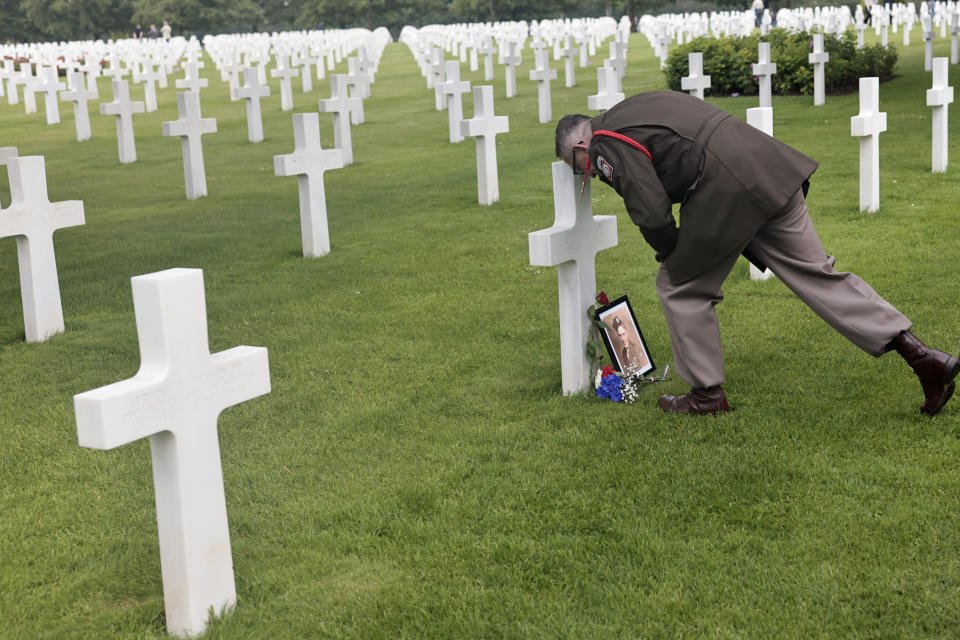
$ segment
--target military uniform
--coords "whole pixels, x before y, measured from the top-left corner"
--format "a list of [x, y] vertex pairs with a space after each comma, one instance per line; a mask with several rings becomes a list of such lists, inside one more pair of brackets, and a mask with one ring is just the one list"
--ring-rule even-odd
[[[593, 135], [589, 145], [590, 165], [623, 198], [628, 213], [662, 263], [657, 279], [657, 289], [671, 335], [676, 372], [694, 387], [710, 387], [725, 382], [719, 331], [714, 305], [722, 300], [721, 284], [741, 254], [768, 267], [824, 320], [866, 352], [879, 357], [896, 337], [912, 323], [856, 275], [833, 270], [834, 257], [826, 255], [807, 213], [804, 197], [817, 162], [703, 100], [678, 92], [660, 91], [635, 95], [591, 120]], [[678, 227], [671, 212], [673, 203], [681, 203]]]

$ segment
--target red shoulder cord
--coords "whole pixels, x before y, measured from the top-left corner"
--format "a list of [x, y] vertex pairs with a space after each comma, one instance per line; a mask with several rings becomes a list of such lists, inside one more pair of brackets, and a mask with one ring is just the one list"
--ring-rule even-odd
[[[592, 133], [595, 136], [600, 135], [610, 137], [626, 143], [645, 154], [651, 162], [653, 161], [652, 154], [642, 145], [638, 142], [627, 136], [619, 133], [607, 130], [598, 130]], [[588, 159], [586, 164], [584, 176], [584, 185], [589, 176], [590, 166], [590, 158], [588, 154]]]

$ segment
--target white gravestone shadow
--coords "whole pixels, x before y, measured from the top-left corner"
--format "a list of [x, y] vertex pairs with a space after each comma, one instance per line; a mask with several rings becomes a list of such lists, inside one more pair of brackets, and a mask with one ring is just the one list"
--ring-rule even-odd
[[584, 187], [583, 198], [579, 197], [581, 176], [574, 175], [570, 166], [563, 161], [552, 163], [555, 213], [555, 221], [552, 227], [530, 233], [528, 239], [531, 266], [558, 266], [558, 281], [562, 387], [565, 396], [589, 389], [592, 384], [590, 373], [590, 359], [586, 353], [586, 344], [591, 326], [586, 310], [596, 301], [595, 259], [597, 252], [617, 245], [617, 225], [615, 216], [593, 216], [589, 179]]
[[318, 257], [330, 253], [330, 245], [324, 185], [324, 171], [344, 167], [342, 152], [337, 149], [323, 150], [319, 130], [319, 117], [317, 113], [299, 113], [293, 115], [295, 150], [292, 154], [274, 156], [275, 174], [279, 176], [298, 176], [303, 257]]
[[57, 229], [85, 224], [83, 202], [74, 200], [52, 203], [48, 199], [44, 157], [40, 156], [8, 157], [0, 159], [7, 167], [11, 196], [11, 206], [0, 211], [0, 237], [16, 236], [26, 340], [30, 342], [42, 341], [65, 330], [52, 234]]
[[241, 346], [214, 354], [209, 352], [202, 270], [174, 269], [131, 278], [142, 365], [135, 377], [74, 396], [79, 446], [108, 450], [149, 436], [150, 440], [167, 631], [181, 637], [201, 634], [206, 627], [210, 608], [216, 615], [235, 606], [236, 595], [217, 429], [218, 416], [224, 409], [271, 391], [266, 348]]

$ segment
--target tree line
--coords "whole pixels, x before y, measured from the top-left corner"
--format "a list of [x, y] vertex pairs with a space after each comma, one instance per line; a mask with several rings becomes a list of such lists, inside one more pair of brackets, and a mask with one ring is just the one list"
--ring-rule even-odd
[[460, 22], [482, 22], [610, 15], [616, 17], [651, 12], [659, 6], [667, 10], [679, 0], [295, 0], [68, 0], [0, 0], [0, 42], [60, 41], [130, 37], [136, 24], [142, 24], [145, 34], [152, 23], [159, 28], [164, 20], [170, 21], [175, 35], [196, 35], [200, 37], [208, 33], [253, 32], [299, 29], [367, 27], [371, 29], [385, 25], [396, 38], [404, 25], [419, 26]]

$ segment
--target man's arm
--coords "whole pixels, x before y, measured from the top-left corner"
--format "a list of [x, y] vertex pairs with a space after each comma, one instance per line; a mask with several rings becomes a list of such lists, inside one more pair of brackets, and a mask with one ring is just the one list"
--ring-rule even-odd
[[652, 161], [643, 153], [618, 140], [609, 140], [596, 135], [590, 144], [597, 149], [595, 166], [599, 174], [613, 186], [623, 199], [628, 214], [633, 222], [638, 226], [646, 241], [656, 252], [656, 259], [661, 262], [671, 253], [676, 243], [678, 231], [672, 212], [672, 204], [657, 175]]

